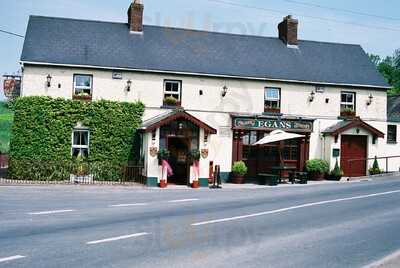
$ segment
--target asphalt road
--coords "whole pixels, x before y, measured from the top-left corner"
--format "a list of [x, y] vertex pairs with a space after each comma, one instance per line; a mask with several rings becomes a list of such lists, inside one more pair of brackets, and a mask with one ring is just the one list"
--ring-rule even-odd
[[364, 267], [400, 250], [400, 178], [389, 178], [374, 181], [322, 185], [258, 189], [186, 190], [167, 190], [121, 187], [74, 186], [29, 186], [0, 187], [0, 267], [201, 267]]

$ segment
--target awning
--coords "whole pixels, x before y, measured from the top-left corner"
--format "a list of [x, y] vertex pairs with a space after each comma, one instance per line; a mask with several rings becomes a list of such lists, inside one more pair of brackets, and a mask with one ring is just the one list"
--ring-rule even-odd
[[384, 138], [384, 133], [363, 121], [359, 118], [358, 117], [351, 120], [345, 120], [341, 121], [334, 125], [326, 129], [322, 132], [324, 135], [337, 136], [347, 130], [354, 128], [360, 128], [365, 130], [369, 132], [374, 136], [381, 138]]
[[216, 134], [217, 132], [218, 131], [207, 124], [193, 116], [188, 113], [182, 109], [177, 109], [157, 116], [143, 122], [140, 129], [146, 132], [150, 132], [164, 125], [166, 125], [173, 121], [177, 120], [182, 119], [186, 120], [203, 129], [207, 132], [211, 134]]
[[290, 133], [280, 130], [277, 130], [273, 131], [268, 135], [263, 138], [257, 142], [252, 145], [262, 145], [276, 142], [281, 141], [306, 137], [303, 135], [298, 134]]

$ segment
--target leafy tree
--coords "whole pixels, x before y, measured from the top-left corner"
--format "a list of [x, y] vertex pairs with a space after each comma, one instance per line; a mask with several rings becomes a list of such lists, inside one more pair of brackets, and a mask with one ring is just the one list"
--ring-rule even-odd
[[376, 65], [378, 70], [385, 78], [390, 85], [394, 88], [387, 93], [390, 95], [400, 95], [400, 49], [397, 49], [392, 56], [387, 56], [386, 58], [382, 58], [378, 55], [370, 54], [369, 55], [370, 60]]

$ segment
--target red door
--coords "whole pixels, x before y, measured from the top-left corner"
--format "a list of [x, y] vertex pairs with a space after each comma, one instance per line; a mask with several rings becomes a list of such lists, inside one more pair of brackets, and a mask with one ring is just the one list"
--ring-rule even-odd
[[343, 135], [341, 138], [341, 166], [344, 172], [344, 176], [351, 177], [365, 176], [367, 167], [366, 166], [366, 160], [362, 160], [349, 162], [348, 160], [357, 159], [365, 159], [367, 156], [367, 136], [363, 136]]

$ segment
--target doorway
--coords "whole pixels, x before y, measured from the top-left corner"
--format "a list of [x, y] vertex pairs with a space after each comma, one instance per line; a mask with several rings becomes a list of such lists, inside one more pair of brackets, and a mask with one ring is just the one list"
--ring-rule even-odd
[[367, 156], [367, 136], [342, 135], [341, 138], [341, 166], [346, 177], [358, 177], [366, 175], [367, 165], [366, 160], [362, 160], [354, 161], [350, 162], [349, 160], [361, 159], [365, 159]]
[[173, 175], [168, 178], [168, 182], [173, 184], [182, 185], [188, 185], [189, 183], [190, 170], [190, 166], [188, 162], [188, 154], [190, 150], [190, 143], [188, 139], [183, 137], [168, 137], [167, 146], [170, 153], [170, 158], [169, 163], [173, 171]]

